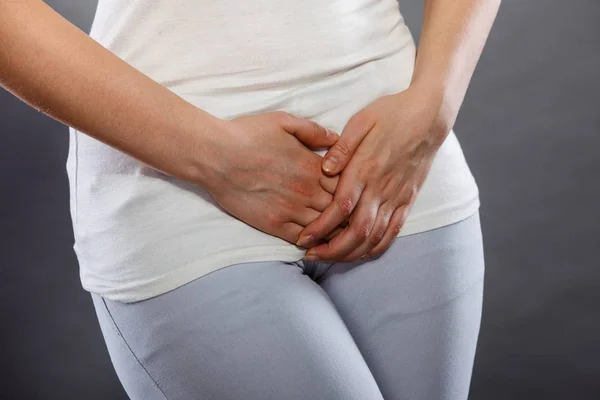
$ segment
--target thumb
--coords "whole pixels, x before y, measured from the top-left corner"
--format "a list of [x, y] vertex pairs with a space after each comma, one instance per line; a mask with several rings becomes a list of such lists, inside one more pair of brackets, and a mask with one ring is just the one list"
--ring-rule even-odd
[[327, 152], [323, 158], [322, 165], [324, 172], [330, 176], [335, 175], [342, 171], [347, 165], [362, 141], [372, 128], [357, 117], [359, 114], [355, 114], [348, 122], [344, 128], [339, 139]]
[[281, 127], [287, 132], [293, 135], [307, 147], [330, 147], [339, 139], [339, 135], [333, 131], [322, 126], [311, 120], [300, 118], [286, 112], [281, 112], [282, 117], [280, 123]]
[[339, 182], [340, 177], [341, 176], [337, 175], [330, 177], [325, 175], [321, 175], [320, 180], [320, 184], [323, 189], [329, 193], [329, 194], [334, 195], [338, 184]]

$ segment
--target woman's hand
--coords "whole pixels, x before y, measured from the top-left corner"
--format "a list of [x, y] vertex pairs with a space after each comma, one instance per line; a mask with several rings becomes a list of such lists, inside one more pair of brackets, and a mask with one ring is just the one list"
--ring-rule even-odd
[[349, 226], [328, 243], [310, 249], [306, 256], [315, 255], [322, 259], [340, 261], [354, 261], [368, 255], [375, 256], [385, 252], [400, 231], [408, 213], [430, 169], [436, 153], [448, 134], [456, 118], [472, 75], [500, 5], [500, 0], [463, 0], [452, 2], [440, 0], [425, 0], [424, 19], [410, 87], [402, 92], [380, 98], [354, 115], [343, 130], [341, 139], [325, 154], [323, 168], [326, 169], [326, 160], [335, 155], [339, 162], [329, 175], [341, 172], [339, 184], [335, 192], [333, 203], [312, 223], [301, 232], [303, 239], [297, 242], [298, 246], [309, 247], [349, 216]]
[[[337, 143], [330, 148], [324, 158], [323, 169], [330, 175], [341, 174], [332, 202], [317, 219], [300, 232], [301, 237], [312, 236], [308, 241], [299, 241], [297, 245], [311, 249], [307, 252], [305, 259], [331, 260], [341, 262], [356, 261], [367, 255], [376, 256], [384, 252], [399, 233], [423, 183], [429, 172], [436, 153], [451, 128], [441, 123], [438, 101], [426, 91], [414, 85], [402, 92], [382, 97], [361, 110], [350, 118]], [[324, 237], [349, 216], [349, 225], [329, 242], [315, 246], [315, 241]], [[337, 163], [328, 170], [328, 162], [335, 159]], [[307, 258], [314, 255], [318, 258]]]
[[[339, 139], [339, 135], [309, 120], [299, 118], [285, 112], [280, 111], [239, 117], [229, 121], [223, 120], [219, 132], [215, 133], [215, 145], [211, 147], [210, 171], [204, 171], [209, 177], [203, 181], [204, 186], [220, 206], [237, 218], [262, 231], [293, 243], [298, 240], [300, 231], [313, 220], [331, 203], [339, 177], [327, 177], [321, 170], [322, 157], [306, 147], [329, 147]], [[330, 237], [342, 229], [337, 229]]]

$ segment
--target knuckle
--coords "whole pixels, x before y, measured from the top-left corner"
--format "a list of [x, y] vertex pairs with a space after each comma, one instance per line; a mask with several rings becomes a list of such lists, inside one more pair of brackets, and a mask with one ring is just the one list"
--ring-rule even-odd
[[392, 233], [395, 238], [400, 232], [402, 227], [402, 223], [397, 223], [399, 224], [393, 224], [391, 228]]
[[377, 170], [379, 165], [377, 160], [365, 160], [358, 165], [357, 169], [357, 173], [358, 175], [363, 177], [370, 176], [373, 172]]
[[274, 114], [278, 116], [280, 118], [290, 118], [291, 116], [291, 114], [285, 111], [279, 110], [281, 111], [274, 111]]
[[402, 216], [400, 222], [401, 225], [404, 224], [404, 223], [407, 219], [411, 209], [411, 203], [407, 203], [403, 208], [402, 212]]
[[352, 212], [353, 208], [353, 203], [351, 198], [347, 197], [341, 197], [343, 198], [334, 199], [334, 203], [337, 207], [344, 218], [349, 217]]
[[[289, 183], [289, 189], [293, 192], [294, 196], [299, 196], [302, 198], [309, 198], [314, 195], [316, 189], [314, 183], [309, 182], [305, 180], [295, 180]], [[282, 204], [288, 209], [293, 203], [289, 200], [282, 200]]]
[[346, 140], [340, 139], [333, 147], [337, 153], [344, 157], [347, 157], [351, 155], [351, 150], [349, 145]]
[[285, 111], [275, 111], [274, 113], [280, 124], [285, 127], [289, 127], [292, 123], [294, 118], [291, 114]]
[[368, 256], [372, 257], [376, 257], [380, 254], [380, 250], [374, 251], [373, 250], [368, 253]]
[[390, 244], [385, 244], [387, 245], [383, 246], [375, 251], [368, 252], [369, 256], [374, 257], [372, 258], [378, 257], [384, 253], [389, 247]]
[[410, 203], [413, 203], [416, 199], [418, 195], [418, 188], [415, 184], [414, 186], [412, 186], [409, 199], [410, 199]]
[[370, 231], [369, 227], [366, 224], [362, 223], [361, 224], [357, 224], [353, 229], [355, 233], [355, 234], [361, 241], [366, 239], [369, 237]]
[[354, 114], [349, 120], [348, 123], [351, 124], [356, 128], [361, 128], [366, 126], [372, 118], [370, 114], [367, 110], [364, 109], [359, 112]]
[[383, 157], [377, 157], [372, 160], [373, 167], [381, 171], [386, 171], [386, 176], [388, 181], [392, 179], [395, 175], [390, 173], [388, 168], [389, 162], [389, 158]]
[[313, 131], [313, 133], [315, 136], [319, 135], [322, 130], [321, 126], [314, 121], [310, 120], [309, 119], [309, 123]]
[[416, 186], [411, 184], [409, 185], [404, 185], [401, 189], [402, 198], [403, 198], [405, 203], [408, 204], [412, 203], [416, 198], [418, 190]]
[[385, 230], [383, 229], [378, 229], [374, 231], [373, 232], [369, 237], [369, 240], [371, 244], [375, 245], [381, 242], [385, 234]]
[[269, 227], [274, 228], [280, 227], [283, 222], [283, 219], [281, 215], [277, 213], [273, 212], [270, 213], [266, 215], [266, 221], [269, 226]]

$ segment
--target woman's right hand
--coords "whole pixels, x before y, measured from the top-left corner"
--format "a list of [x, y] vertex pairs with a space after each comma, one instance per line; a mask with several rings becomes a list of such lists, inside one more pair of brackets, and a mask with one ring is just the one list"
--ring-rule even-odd
[[[284, 112], [276, 112], [240, 117], [230, 121], [223, 120], [201, 110], [122, 60], [65, 19], [44, 2], [30, 1], [0, 1], [0, 85], [30, 105], [52, 117], [164, 173], [205, 187], [225, 210], [256, 228], [294, 243], [301, 229], [316, 218], [331, 201], [339, 177], [327, 177], [321, 171], [322, 157], [303, 146], [332, 146], [339, 136], [326, 137], [326, 130], [313, 122], [294, 117]], [[342, 231], [337, 227], [326, 240]]]
[[[224, 120], [212, 153], [209, 178], [203, 182], [204, 186], [220, 206], [235, 217], [260, 230], [295, 244], [302, 229], [317, 218], [332, 201], [339, 176], [329, 177], [321, 172], [322, 157], [307, 147], [330, 147], [339, 139], [339, 135], [310, 120], [303, 119], [282, 111], [244, 116], [229, 120]], [[336, 228], [326, 239], [335, 236], [342, 228]]]

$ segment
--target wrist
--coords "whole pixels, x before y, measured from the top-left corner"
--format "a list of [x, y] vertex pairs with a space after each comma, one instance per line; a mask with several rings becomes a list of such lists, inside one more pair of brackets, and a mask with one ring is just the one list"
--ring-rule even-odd
[[431, 112], [432, 123], [431, 130], [436, 135], [445, 138], [453, 127], [457, 117], [460, 106], [460, 102], [458, 96], [441, 79], [426, 79], [420, 78], [412, 81], [409, 89], [413, 91], [422, 101], [423, 105]]
[[186, 126], [182, 127], [180, 133], [184, 136], [179, 138], [180, 144], [183, 148], [184, 156], [180, 158], [178, 168], [178, 177], [184, 180], [189, 181], [204, 187], [207, 189], [214, 180], [215, 172], [220, 164], [218, 162], [220, 153], [224, 139], [223, 133], [228, 121], [216, 117], [196, 107], [192, 111], [192, 116]]

